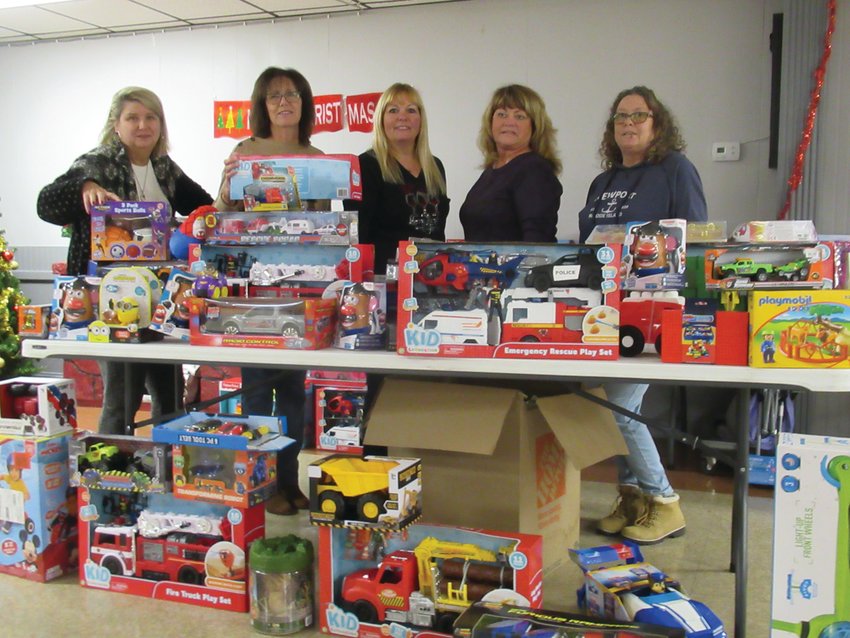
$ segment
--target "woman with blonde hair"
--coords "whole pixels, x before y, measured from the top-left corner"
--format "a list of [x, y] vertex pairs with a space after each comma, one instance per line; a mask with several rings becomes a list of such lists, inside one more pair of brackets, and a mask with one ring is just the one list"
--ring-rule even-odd
[[421, 94], [409, 84], [395, 83], [383, 93], [376, 106], [374, 121], [374, 135], [372, 148], [359, 156], [363, 183], [363, 198], [361, 202], [345, 201], [346, 209], [359, 210], [359, 237], [361, 242], [376, 245], [375, 269], [377, 274], [384, 274], [388, 260], [394, 258], [399, 241], [414, 237], [445, 241], [445, 225], [449, 210], [449, 200], [447, 196], [445, 170], [441, 161], [431, 153], [428, 138], [427, 118]]
[[478, 144], [484, 156], [484, 171], [469, 192], [459, 213], [466, 240], [484, 242], [505, 241], [555, 242], [558, 212], [562, 190], [558, 177], [562, 167], [556, 148], [556, 133], [542, 99], [533, 89], [520, 85], [507, 85], [495, 91], [483, 115]]

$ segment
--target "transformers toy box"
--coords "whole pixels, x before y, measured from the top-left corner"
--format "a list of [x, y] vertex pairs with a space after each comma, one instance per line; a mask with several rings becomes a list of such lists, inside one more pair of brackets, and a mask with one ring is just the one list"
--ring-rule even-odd
[[285, 210], [301, 210], [303, 200], [362, 199], [362, 183], [358, 156], [352, 155], [293, 155], [289, 156], [241, 156], [235, 175], [231, 176], [230, 199], [235, 200], [244, 200], [246, 211]]
[[75, 491], [68, 486], [68, 433], [49, 438], [16, 438], [0, 436], [0, 572], [42, 582], [61, 576], [76, 567], [77, 533]]
[[105, 204], [92, 206], [91, 215], [91, 259], [95, 261], [152, 261], [167, 260], [170, 231], [169, 225], [170, 211], [168, 204], [164, 202], [106, 202]]
[[750, 338], [749, 345], [749, 365], [754, 367], [801, 368], [850, 368], [850, 290], [787, 290], [783, 291], [754, 291], [749, 294]]
[[0, 435], [12, 435], [41, 437], [70, 432], [77, 427], [75, 384], [74, 380], [39, 377], [18, 377], [0, 381]]
[[246, 553], [249, 543], [264, 536], [265, 513], [262, 504], [248, 509], [229, 508], [225, 506], [178, 500], [167, 494], [119, 493], [79, 488], [79, 512], [80, 584], [86, 587], [235, 611], [246, 612], [249, 606], [246, 579]]
[[777, 462], [775, 496], [773, 551], [773, 572], [771, 637], [776, 638], [799, 636], [839, 636], [850, 627], [850, 439], [790, 433], [782, 433], [779, 439], [776, 454]]
[[589, 246], [546, 244], [448, 244], [401, 242], [399, 249], [397, 349], [400, 354], [460, 357], [578, 359], [608, 360], [617, 358], [619, 341], [619, 245]]
[[380, 533], [354, 529], [324, 528], [319, 529], [319, 570], [318, 615], [320, 630], [325, 633], [353, 638], [408, 638], [452, 634], [453, 621], [477, 600], [508, 601], [538, 609], [542, 602], [542, 539], [535, 535], [431, 525], [414, 525], [401, 532]]
[[[422, 508], [424, 521], [494, 529], [502, 528], [543, 535], [546, 569], [566, 564], [566, 550], [578, 542], [580, 523], [580, 469], [627, 451], [611, 411], [572, 394], [532, 400], [514, 389], [386, 378], [372, 410], [365, 437], [366, 445], [387, 445], [392, 456], [421, 458], [427, 487], [422, 492]], [[428, 410], [411, 410], [411, 406], [428, 404]], [[590, 391], [604, 398], [603, 390]]]

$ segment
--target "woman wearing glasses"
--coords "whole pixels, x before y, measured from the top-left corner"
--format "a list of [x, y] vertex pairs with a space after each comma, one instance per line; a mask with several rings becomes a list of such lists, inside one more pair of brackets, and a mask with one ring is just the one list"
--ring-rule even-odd
[[[597, 225], [680, 218], [690, 221], [707, 220], [707, 209], [701, 181], [695, 166], [682, 154], [685, 144], [671, 113], [649, 88], [638, 86], [621, 92], [611, 105], [600, 150], [605, 171], [595, 178], [590, 187], [585, 207], [579, 214], [580, 241], [584, 242]], [[597, 523], [598, 531], [607, 534], [617, 534], [640, 543], [653, 543], [685, 533], [685, 522], [677, 495], [671, 487], [654, 442], [646, 424], [614, 412], [614, 416], [627, 444], [629, 455], [618, 458], [619, 494], [612, 513]], [[604, 385], [609, 401], [639, 415], [644, 395], [649, 387], [645, 384], [609, 383]]]
[[[310, 144], [315, 116], [312, 88], [304, 76], [296, 70], [269, 67], [260, 74], [254, 85], [249, 123], [253, 135], [237, 144], [232, 153], [226, 160], [221, 184], [215, 206], [221, 211], [242, 210], [243, 200], [230, 200], [230, 181], [236, 170], [240, 156], [321, 155], [321, 151]], [[263, 368], [242, 368], [242, 386], [247, 389], [242, 396], [242, 413], [250, 415], [277, 415], [286, 417], [287, 435], [296, 441], [277, 455], [277, 471], [278, 493], [266, 502], [266, 510], [273, 514], [290, 515], [309, 507], [309, 501], [298, 486], [298, 455], [303, 444], [305, 405], [304, 370], [282, 371]]]

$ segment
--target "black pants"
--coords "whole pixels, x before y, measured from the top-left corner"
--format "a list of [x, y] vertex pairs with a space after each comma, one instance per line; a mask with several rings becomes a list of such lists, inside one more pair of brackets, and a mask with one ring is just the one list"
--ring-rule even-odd
[[[159, 419], [165, 414], [171, 413], [182, 404], [183, 381], [178, 366], [167, 364], [137, 363], [126, 363], [119, 361], [99, 361], [104, 390], [103, 405], [98, 427], [99, 433], [110, 434], [124, 434], [128, 432], [127, 426], [131, 426], [133, 418], [140, 406], [146, 390], [151, 395], [151, 418]], [[125, 406], [125, 389], [129, 382], [130, 400], [129, 406]], [[129, 424], [125, 416], [128, 412], [131, 416]], [[128, 371], [130, 379], [125, 377]]]

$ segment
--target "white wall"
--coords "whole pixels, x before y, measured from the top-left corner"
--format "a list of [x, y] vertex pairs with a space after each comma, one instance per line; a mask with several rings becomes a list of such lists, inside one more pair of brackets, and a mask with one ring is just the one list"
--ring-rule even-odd
[[[58, 228], [37, 220], [34, 204], [40, 188], [65, 170], [77, 155], [95, 146], [112, 93], [123, 85], [138, 84], [155, 90], [163, 100], [172, 139], [172, 157], [212, 194], [217, 189], [221, 163], [235, 141], [212, 138], [212, 100], [248, 99], [255, 76], [268, 65], [293, 66], [307, 75], [316, 94], [380, 91], [394, 81], [408, 81], [420, 89], [427, 105], [432, 149], [446, 164], [452, 208], [448, 235], [462, 237], [457, 215], [463, 199], [479, 173], [480, 155], [474, 145], [481, 114], [493, 88], [511, 82], [527, 83], [543, 94], [556, 127], [565, 166], [559, 237], [577, 237], [576, 215], [599, 165], [597, 150], [607, 109], [618, 90], [636, 84], [649, 84], [676, 113], [689, 146], [688, 153], [703, 177], [711, 217], [734, 224], [747, 219], [774, 217], [781, 204], [785, 177], [767, 169], [770, 15], [777, 0], [476, 0], [454, 4], [417, 7], [252, 26], [241, 26], [0, 49], [0, 86], [5, 87], [0, 107], [0, 177], [0, 207], [9, 240], [16, 246], [62, 246]], [[840, 0], [836, 43], [824, 98], [824, 111], [843, 129], [823, 152], [840, 166], [848, 165], [847, 124], [837, 114], [850, 98], [847, 46], [850, 0]], [[369, 135], [346, 132], [314, 135], [314, 144], [327, 152], [361, 152], [371, 143]], [[712, 163], [710, 145], [717, 141], [741, 141], [742, 161], [733, 163]], [[846, 209], [848, 183], [846, 171], [827, 180], [831, 189], [821, 200]], [[837, 76], [842, 82], [834, 96], [831, 83]]]

